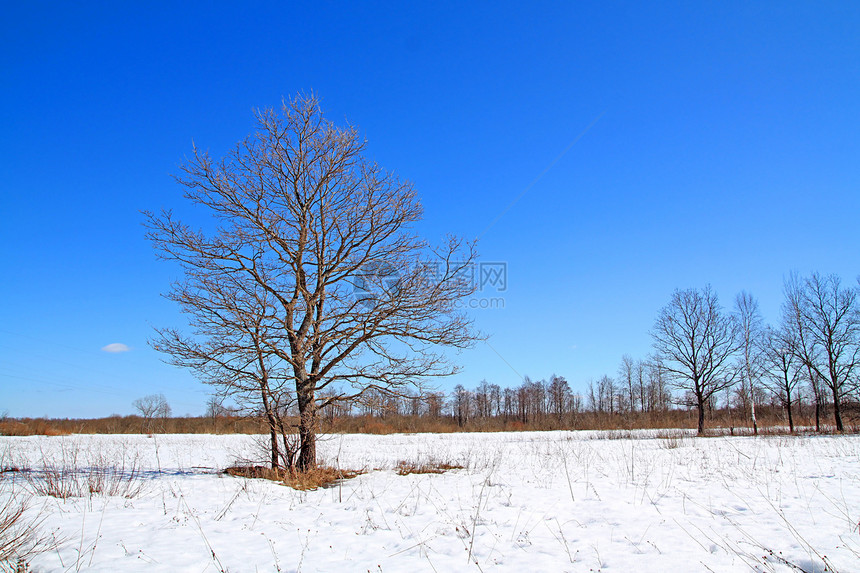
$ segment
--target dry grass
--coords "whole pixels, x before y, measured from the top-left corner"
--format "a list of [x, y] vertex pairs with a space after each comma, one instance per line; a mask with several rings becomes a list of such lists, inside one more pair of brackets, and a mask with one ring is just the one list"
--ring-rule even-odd
[[59, 499], [80, 498], [92, 498], [99, 495], [106, 496], [119, 496], [129, 499], [137, 497], [142, 492], [144, 485], [141, 467], [136, 457], [127, 458], [123, 455], [121, 461], [117, 462], [107, 458], [104, 454], [97, 454], [83, 461], [77, 446], [63, 447], [59, 456], [55, 458], [44, 455], [40, 469], [24, 467], [12, 469], [23, 481], [31, 492], [37, 495], [54, 497]]
[[[758, 428], [758, 436], [765, 436], [836, 435], [847, 435], [860, 433], [860, 426], [853, 424], [846, 424], [842, 432], [837, 431], [834, 425], [822, 425], [820, 430], [816, 431], [814, 426], [796, 426], [793, 433], [787, 426], [767, 426]], [[747, 436], [755, 436], [754, 429], [747, 427], [713, 427], [715, 428], [705, 428], [704, 437]]]
[[0, 572], [15, 572], [28, 571], [28, 562], [35, 555], [53, 549], [57, 544], [39, 533], [40, 518], [25, 518], [27, 503], [12, 495], [0, 507]]
[[335, 468], [328, 466], [319, 466], [313, 469], [302, 472], [277, 469], [261, 466], [232, 466], [223, 471], [230, 476], [260, 479], [265, 479], [278, 482], [297, 490], [304, 491], [313, 490], [332, 486], [341, 481], [354, 478], [367, 472], [363, 470], [348, 470]]
[[149, 423], [139, 416], [111, 416], [106, 418], [88, 419], [46, 419], [40, 418], [0, 419], [0, 435], [13, 436], [43, 435], [54, 436], [77, 434], [132, 434], [161, 433], [174, 434], [179, 433], [202, 434], [258, 434], [267, 432], [267, 426], [264, 420], [251, 417], [220, 417], [216, 419], [208, 417], [189, 417], [161, 419]]
[[36, 494], [64, 499], [80, 497], [85, 498], [99, 495], [110, 496], [119, 496], [129, 499], [136, 497], [142, 492], [143, 484], [136, 469], [126, 470], [113, 466], [106, 466], [79, 470], [52, 467], [39, 472], [31, 471], [22, 472], [30, 489]]
[[403, 476], [414, 474], [441, 474], [447, 471], [457, 469], [464, 469], [464, 466], [456, 463], [431, 461], [421, 462], [415, 462], [402, 460], [396, 465], [395, 470], [398, 475]]
[[265, 479], [273, 481], [283, 481], [285, 474], [284, 470], [271, 468], [263, 466], [232, 466], [225, 469], [223, 473], [236, 477], [241, 477], [253, 479]]
[[32, 435], [55, 436], [67, 435], [71, 433], [55, 426], [47, 420], [34, 420], [26, 422], [12, 420], [8, 421], [0, 422], [0, 435], [13, 436], [27, 436]]
[[688, 437], [683, 432], [667, 430], [665, 431], [656, 432], [655, 437], [660, 441], [662, 446], [666, 449], [676, 449], [686, 444]]

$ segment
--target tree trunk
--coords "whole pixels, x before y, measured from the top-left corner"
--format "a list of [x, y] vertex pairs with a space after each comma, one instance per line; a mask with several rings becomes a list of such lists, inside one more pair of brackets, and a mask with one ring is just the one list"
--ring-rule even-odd
[[750, 392], [751, 412], [752, 424], [753, 422], [754, 435], [758, 435], [758, 431], [756, 415], [755, 406], [755, 400], [752, 389], [752, 384], [750, 384]]
[[807, 368], [815, 399], [815, 414], [816, 432], [820, 432], [821, 395], [820, 389], [818, 385], [816, 377], [810, 365], [807, 363]]
[[303, 422], [300, 427], [300, 436], [301, 444], [299, 457], [297, 466], [299, 471], [303, 472], [311, 470], [316, 467], [316, 432], [311, 428], [307, 428]]
[[787, 395], [787, 411], [789, 424], [791, 433], [794, 433], [794, 426], [792, 414], [792, 402], [790, 392]]
[[698, 416], [698, 428], [697, 432], [699, 436], [704, 434], [705, 405], [705, 400], [700, 398], [697, 402]]
[[298, 402], [300, 418], [299, 425], [300, 452], [297, 466], [300, 473], [316, 468], [316, 404], [313, 390], [308, 388], [298, 389]]
[[279, 466], [279, 456], [277, 434], [270, 420], [270, 432], [271, 454], [271, 468], [276, 470]]
[[842, 420], [840, 404], [838, 388], [834, 385], [832, 389], [834, 404], [834, 414], [836, 426], [837, 431], [842, 432], [844, 431], [843, 421]]
[[815, 416], [816, 432], [820, 432], [820, 406], [821, 402], [818, 396], [815, 396]]
[[261, 384], [261, 394], [264, 411], [270, 429], [271, 451], [271, 468], [276, 470], [279, 466], [279, 455], [277, 437], [277, 425], [275, 417], [268, 399], [268, 384], [264, 377], [264, 380]]

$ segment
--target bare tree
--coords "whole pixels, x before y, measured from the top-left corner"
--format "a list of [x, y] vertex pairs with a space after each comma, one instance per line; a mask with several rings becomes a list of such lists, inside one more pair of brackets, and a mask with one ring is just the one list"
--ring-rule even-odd
[[794, 433], [793, 406], [800, 399], [798, 386], [801, 380], [801, 363], [793, 350], [795, 342], [790, 324], [784, 323], [779, 329], [768, 328], [763, 338], [762, 356], [763, 360], [763, 380], [766, 386], [778, 400], [787, 413], [790, 431]]
[[603, 375], [598, 382], [600, 401], [603, 405], [600, 411], [606, 411], [613, 415], [616, 411], [616, 398], [618, 394], [616, 384], [614, 379], [607, 375]]
[[531, 380], [528, 376], [524, 376], [522, 387], [521, 407], [524, 412], [523, 423], [536, 422], [543, 419], [546, 413], [546, 383], [542, 380]]
[[648, 378], [647, 387], [648, 407], [649, 411], [664, 411], [668, 410], [671, 400], [671, 393], [667, 387], [666, 376], [665, 372], [661, 364], [655, 359], [651, 358], [647, 363], [647, 374]]
[[427, 412], [428, 416], [434, 419], [439, 419], [442, 415], [442, 411], [444, 406], [445, 398], [444, 393], [436, 391], [428, 393], [426, 397], [427, 405]]
[[638, 394], [639, 405], [640, 411], [647, 411], [647, 363], [641, 359], [636, 361], [634, 367], [636, 383]]
[[496, 416], [500, 416], [502, 411], [502, 392], [500, 386], [497, 384], [490, 384], [489, 389], [489, 397], [492, 415]]
[[762, 359], [761, 353], [764, 331], [763, 321], [757, 300], [748, 292], [743, 291], [735, 298], [735, 317], [739, 330], [739, 374], [741, 390], [742, 405], [745, 411], [748, 404], [754, 433], [758, 435], [758, 429], [756, 417], [756, 386], [761, 374]]
[[474, 401], [474, 413], [477, 418], [486, 418], [490, 417], [490, 410], [491, 406], [490, 397], [490, 385], [484, 378], [473, 393]]
[[813, 391], [816, 431], [821, 431], [821, 412], [825, 404], [824, 393], [820, 378], [813, 366], [816, 351], [813, 344], [809, 325], [805, 319], [804, 306], [804, 282], [796, 273], [791, 273], [784, 283], [785, 300], [782, 307], [782, 322], [789, 331], [792, 352], [800, 360], [804, 367], [810, 387]]
[[516, 389], [506, 387], [503, 391], [503, 413], [506, 421], [512, 420], [517, 414], [519, 410], [518, 393]]
[[572, 398], [571, 391], [568, 381], [564, 377], [553, 374], [550, 378], [547, 388], [549, 403], [549, 412], [555, 416], [556, 420], [561, 423], [565, 415], [571, 411], [571, 402]]
[[165, 419], [170, 417], [172, 410], [163, 394], [153, 394], [136, 399], [132, 402], [132, 406], [137, 410], [144, 419], [145, 426], [147, 431], [151, 431], [155, 419]]
[[366, 146], [355, 127], [339, 128], [324, 118], [313, 95], [285, 101], [280, 114], [270, 109], [257, 112], [257, 131], [236, 146], [226, 157], [217, 161], [196, 149], [177, 180], [185, 186], [185, 198], [211, 212], [217, 225], [213, 234], [195, 230], [177, 220], [170, 211], [147, 213], [148, 235], [161, 257], [179, 262], [188, 275], [202, 274], [223, 279], [240, 276], [252, 304], [247, 313], [259, 317], [262, 346], [292, 387], [299, 414], [300, 451], [297, 468], [304, 471], [316, 465], [316, 426], [319, 390], [332, 386], [338, 400], [357, 399], [370, 389], [385, 393], [397, 392], [422, 377], [451, 375], [457, 370], [436, 347], [470, 348], [477, 338], [469, 318], [458, 307], [458, 301], [474, 292], [475, 284], [463, 278], [475, 259], [474, 245], [452, 237], [435, 249], [414, 234], [411, 226], [421, 219], [422, 209], [412, 185], [361, 156]]
[[472, 393], [466, 389], [462, 385], [458, 384], [454, 389], [453, 403], [454, 411], [459, 427], [464, 427], [470, 418], [472, 410]]
[[722, 312], [717, 296], [709, 285], [702, 289], [675, 290], [670, 303], [661, 310], [651, 334], [656, 358], [663, 370], [675, 387], [691, 393], [698, 411], [698, 434], [704, 433], [705, 409], [716, 393], [729, 387], [735, 382], [736, 370], [731, 368], [731, 359], [738, 349], [738, 330], [735, 320]]
[[635, 367], [635, 363], [633, 359], [628, 353], [622, 356], [618, 371], [618, 380], [623, 386], [623, 392], [619, 394], [623, 397], [624, 404], [630, 412], [635, 411], [636, 396]]
[[860, 370], [860, 308], [858, 304], [858, 288], [842, 287], [840, 278], [835, 275], [824, 276], [814, 273], [804, 280], [792, 274], [785, 284], [786, 298], [784, 313], [793, 330], [794, 350], [807, 369], [813, 388], [819, 379], [829, 389], [833, 403], [834, 417], [837, 430], [844, 431], [841, 409], [842, 402], [857, 385], [857, 375]]

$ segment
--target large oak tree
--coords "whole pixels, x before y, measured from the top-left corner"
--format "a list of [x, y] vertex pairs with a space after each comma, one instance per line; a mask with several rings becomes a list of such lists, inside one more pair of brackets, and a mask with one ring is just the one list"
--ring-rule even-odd
[[300, 471], [316, 465], [316, 423], [320, 400], [354, 399], [369, 391], [395, 392], [424, 377], [450, 375], [457, 370], [445, 354], [444, 347], [467, 348], [477, 339], [470, 320], [457, 303], [474, 292], [475, 284], [466, 278], [475, 258], [474, 245], [452, 236], [434, 248], [416, 234], [412, 226], [422, 218], [422, 208], [413, 185], [364, 157], [365, 143], [355, 127], [339, 127], [324, 118], [316, 97], [303, 95], [284, 102], [280, 111], [269, 109], [256, 112], [257, 129], [220, 160], [196, 149], [176, 179], [184, 186], [185, 197], [214, 217], [214, 229], [207, 232], [185, 224], [168, 211], [147, 214], [148, 235], [160, 256], [180, 263], [187, 279], [176, 284], [170, 294], [191, 317], [195, 331], [188, 337], [174, 331], [162, 331], [159, 346], [181, 364], [199, 369], [214, 383], [222, 376], [225, 387], [267, 395], [268, 373], [291, 389], [299, 413]]

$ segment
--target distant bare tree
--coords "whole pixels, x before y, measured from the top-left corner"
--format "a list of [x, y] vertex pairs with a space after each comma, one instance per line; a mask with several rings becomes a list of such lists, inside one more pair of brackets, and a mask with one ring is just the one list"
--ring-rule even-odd
[[589, 394], [589, 406], [592, 411], [602, 413], [607, 412], [611, 414], [615, 412], [616, 392], [615, 382], [611, 377], [604, 375], [596, 382], [596, 389], [590, 381], [588, 390]]
[[616, 413], [616, 399], [618, 394], [616, 384], [614, 378], [604, 374], [598, 382], [600, 398], [600, 402], [602, 405], [601, 411], [607, 411], [611, 414]]
[[763, 345], [764, 327], [757, 300], [746, 291], [742, 291], [735, 299], [735, 318], [738, 324], [740, 349], [739, 354], [739, 375], [741, 387], [742, 406], [745, 412], [748, 405], [754, 434], [758, 435], [758, 427], [756, 417], [756, 387], [761, 374], [762, 364], [762, 358], [761, 354]]
[[470, 418], [472, 411], [472, 393], [460, 384], [458, 384], [454, 389], [453, 403], [454, 411], [459, 427], [464, 427]]
[[792, 352], [800, 360], [803, 365], [809, 386], [813, 393], [816, 431], [821, 431], [821, 412], [825, 404], [825, 397], [820, 378], [813, 366], [816, 352], [813, 343], [810, 326], [807, 322], [803, 311], [804, 303], [804, 281], [795, 273], [791, 273], [784, 283], [785, 300], [782, 307], [782, 322], [789, 331]]
[[528, 376], [524, 376], [523, 380], [522, 389], [521, 407], [524, 413], [523, 418], [524, 423], [540, 421], [545, 415], [546, 411], [546, 383], [542, 380], [531, 380]]
[[664, 411], [668, 409], [671, 403], [671, 393], [668, 388], [665, 371], [660, 363], [655, 359], [650, 359], [647, 363], [647, 372], [648, 380], [647, 385], [648, 411]]
[[425, 397], [421, 393], [407, 389], [406, 395], [407, 407], [409, 415], [413, 417], [418, 417], [421, 413]]
[[519, 410], [518, 401], [518, 391], [515, 389], [506, 387], [502, 392], [503, 394], [503, 413], [506, 421], [514, 418], [517, 414]]
[[165, 419], [170, 417], [172, 410], [163, 394], [153, 394], [136, 399], [132, 402], [132, 406], [137, 410], [144, 419], [145, 424], [147, 431], [152, 430], [154, 419]]
[[729, 387], [735, 382], [736, 370], [731, 368], [731, 360], [738, 348], [738, 327], [732, 317], [723, 313], [716, 294], [709, 285], [701, 291], [697, 289], [677, 290], [673, 293], [670, 303], [661, 310], [651, 334], [656, 358], [673, 385], [683, 391], [690, 391], [698, 412], [698, 434], [704, 433], [705, 409], [716, 393]]
[[450, 375], [458, 370], [435, 347], [469, 348], [477, 339], [468, 316], [457, 307], [460, 300], [474, 292], [476, 285], [463, 278], [475, 259], [473, 244], [451, 237], [441, 247], [431, 248], [411, 230], [423, 211], [412, 185], [362, 157], [366, 145], [355, 127], [339, 128], [324, 119], [315, 96], [302, 96], [284, 103], [280, 114], [270, 109], [257, 112], [257, 130], [220, 161], [195, 149], [193, 157], [182, 166], [181, 182], [188, 200], [209, 210], [218, 226], [213, 234], [195, 230], [177, 220], [169, 211], [147, 214], [148, 235], [162, 258], [179, 262], [187, 275], [237, 279], [238, 284], [247, 285], [248, 313], [259, 317], [265, 354], [291, 384], [299, 415], [300, 452], [297, 469], [307, 470], [316, 465], [316, 424], [320, 390], [332, 386], [339, 400], [355, 400], [370, 390], [395, 394], [421, 377]]
[[442, 415], [445, 399], [445, 395], [441, 392], [431, 392], [426, 395], [427, 409], [428, 416], [434, 419], [439, 419]]
[[835, 275], [823, 276], [814, 272], [809, 278], [802, 279], [796, 275], [791, 275], [785, 284], [786, 300], [783, 310], [787, 323], [791, 325], [794, 353], [806, 366], [814, 391], [818, 379], [829, 389], [833, 403], [834, 417], [837, 430], [844, 431], [841, 408], [843, 400], [856, 388], [858, 372], [860, 372], [860, 308], [858, 304], [858, 288], [842, 287], [840, 278]]
[[486, 380], [482, 380], [473, 393], [474, 401], [474, 413], [477, 418], [487, 418], [491, 415], [490, 386]]
[[570, 413], [576, 416], [582, 412], [584, 407], [583, 402], [583, 398], [581, 394], [577, 392], [578, 393], [571, 393], [570, 398]]
[[635, 363], [633, 359], [628, 353], [622, 356], [618, 371], [618, 382], [622, 385], [623, 389], [622, 395], [624, 404], [629, 411], [635, 411], [636, 398], [637, 394], [636, 384]]
[[793, 350], [796, 342], [793, 338], [791, 324], [784, 324], [778, 329], [768, 328], [763, 339], [762, 357], [763, 373], [763, 380], [766, 386], [779, 401], [780, 405], [786, 410], [789, 423], [790, 431], [794, 433], [793, 407], [800, 398], [798, 389], [801, 379], [801, 363]]
[[225, 405], [222, 399], [217, 396], [211, 396], [206, 403], [206, 417], [213, 419], [233, 416], [237, 413], [236, 409], [232, 406]]
[[647, 374], [648, 366], [646, 362], [642, 360], [637, 360], [634, 365], [635, 382], [638, 393], [639, 409], [644, 412], [644, 411], [648, 410], [647, 392], [648, 378]]
[[571, 411], [571, 390], [568, 382], [564, 377], [553, 374], [550, 378], [547, 388], [547, 392], [549, 400], [549, 412], [554, 415], [557, 421], [561, 422], [564, 416]]

